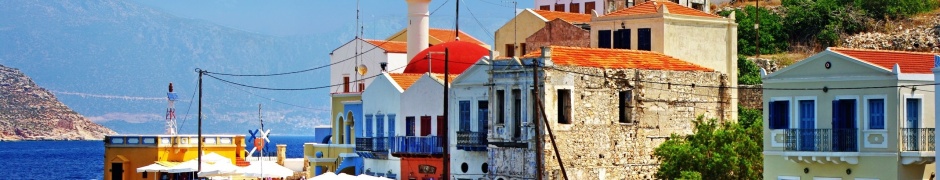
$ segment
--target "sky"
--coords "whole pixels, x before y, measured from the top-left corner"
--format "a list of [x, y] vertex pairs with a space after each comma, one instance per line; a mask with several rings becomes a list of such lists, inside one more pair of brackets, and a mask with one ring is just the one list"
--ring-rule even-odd
[[[264, 34], [282, 36], [329, 34], [344, 30], [345, 27], [353, 27], [356, 21], [357, 0], [296, 0], [262, 1], [237, 0], [233, 1], [219, 0], [190, 1], [186, 0], [133, 0], [139, 3], [156, 8], [180, 17], [205, 20], [218, 24], [242, 30]], [[515, 11], [511, 1], [501, 0], [461, 0], [460, 28], [478, 39], [487, 39], [501, 25], [511, 19]], [[406, 22], [406, 4], [404, 0], [359, 0], [360, 18], [365, 22], [365, 37], [382, 38], [391, 33], [376, 34], [369, 31], [378, 31], [385, 32], [388, 30], [371, 30], [369, 22], [385, 19], [398, 20], [402, 23]], [[433, 0], [428, 8], [430, 12], [439, 7], [441, 8], [431, 16], [431, 26], [441, 28], [452, 28], [455, 15], [455, 0]], [[517, 8], [530, 8], [534, 5], [534, 1], [518, 1]], [[485, 31], [480, 25], [486, 26]], [[468, 10], [473, 11], [471, 15]]]

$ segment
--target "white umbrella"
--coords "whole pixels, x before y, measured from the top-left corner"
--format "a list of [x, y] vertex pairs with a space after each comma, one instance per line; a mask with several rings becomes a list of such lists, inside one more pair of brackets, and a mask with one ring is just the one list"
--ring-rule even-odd
[[241, 168], [232, 164], [228, 162], [217, 162], [210, 164], [204, 163], [203, 169], [197, 175], [200, 177], [223, 176], [229, 176], [241, 174]]
[[309, 179], [307, 180], [333, 180], [337, 178], [337, 175], [333, 172], [326, 172], [322, 174]]
[[155, 163], [143, 167], [137, 168], [137, 172], [167, 172], [165, 171], [169, 168], [162, 165]]
[[[200, 159], [196, 158], [184, 162], [172, 167], [168, 168], [166, 172], [173, 173], [193, 172], [198, 171], [199, 166], [198, 160]], [[202, 164], [203, 169], [204, 169], [215, 164], [231, 164], [231, 160], [223, 156], [219, 155], [215, 153], [211, 153], [203, 155]]]
[[271, 161], [261, 161], [259, 162], [253, 162], [248, 166], [243, 168], [244, 176], [249, 177], [258, 177], [262, 178], [269, 177], [287, 177], [293, 175], [294, 171], [280, 165], [275, 162]]
[[364, 174], [361, 174], [355, 177], [357, 178], [355, 179], [360, 180], [389, 180], [389, 178], [373, 176]]

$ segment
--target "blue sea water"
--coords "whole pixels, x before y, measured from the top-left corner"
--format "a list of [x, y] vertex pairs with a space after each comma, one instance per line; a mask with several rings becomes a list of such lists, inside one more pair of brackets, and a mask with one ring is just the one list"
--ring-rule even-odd
[[[0, 142], [0, 167], [4, 177], [0, 179], [103, 179], [104, 148], [103, 141], [20, 141], [18, 142]], [[271, 144], [287, 144], [287, 158], [301, 158], [303, 153], [303, 142], [313, 142], [313, 136], [295, 136], [273, 135], [269, 137]], [[275, 146], [271, 146], [269, 151], [273, 152]]]

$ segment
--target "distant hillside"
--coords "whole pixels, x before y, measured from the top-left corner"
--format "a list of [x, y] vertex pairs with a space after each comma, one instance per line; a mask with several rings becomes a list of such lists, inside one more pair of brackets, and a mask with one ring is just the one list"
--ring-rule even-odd
[[[93, 121], [107, 126], [121, 133], [162, 133], [163, 127], [149, 125], [162, 123], [166, 106], [165, 96], [167, 83], [173, 82], [181, 99], [176, 105], [182, 133], [195, 133], [196, 106], [193, 95], [196, 90], [197, 68], [215, 72], [238, 73], [269, 73], [295, 71], [328, 64], [329, 52], [337, 45], [353, 37], [321, 36], [281, 37], [259, 34], [221, 26], [200, 20], [181, 18], [130, 1], [102, 0], [49, 1], [41, 0], [0, 0], [0, 51], [0, 64], [18, 68], [30, 76], [40, 85], [59, 95], [60, 100]], [[205, 76], [203, 106], [206, 122], [218, 126], [205, 129], [210, 133], [242, 133], [249, 129], [258, 127], [257, 108], [259, 103], [264, 105], [266, 127], [273, 128], [276, 133], [293, 134], [310, 133], [314, 126], [327, 123], [328, 113], [321, 110], [329, 108], [327, 90], [280, 92], [237, 88]], [[222, 77], [233, 81], [261, 87], [292, 88], [327, 86], [328, 68], [287, 76], [246, 78]], [[275, 102], [270, 99], [293, 104], [287, 105]]]
[[0, 140], [87, 140], [102, 139], [106, 135], [116, 134], [115, 132], [98, 124], [91, 122], [56, 99], [55, 95], [41, 87], [37, 86], [31, 79], [18, 70], [0, 65]]

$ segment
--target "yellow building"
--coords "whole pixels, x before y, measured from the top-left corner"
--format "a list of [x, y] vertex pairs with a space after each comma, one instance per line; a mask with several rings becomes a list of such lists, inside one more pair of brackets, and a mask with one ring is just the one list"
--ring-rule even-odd
[[592, 15], [588, 14], [584, 14], [539, 10], [525, 9], [519, 13], [495, 32], [495, 50], [500, 53], [496, 56], [507, 57], [517, 57], [526, 54], [526, 38], [534, 34], [545, 27], [547, 22], [557, 19], [562, 19], [573, 24], [584, 24], [590, 22]]
[[937, 54], [911, 52], [833, 48], [828, 49], [763, 78], [763, 129], [764, 179], [811, 180], [853, 179], [858, 180], [931, 179], [935, 171], [935, 87], [923, 85], [935, 83], [932, 71], [935, 60], [940, 58]]
[[[160, 175], [173, 176], [173, 174], [136, 173], [137, 168], [157, 163], [168, 164], [173, 164], [198, 158], [198, 135], [113, 135], [105, 137], [104, 179], [123, 180], [150, 179], [160, 179]], [[245, 135], [203, 135], [203, 154], [216, 153], [232, 160], [234, 164], [243, 163], [242, 154], [245, 148]]]
[[308, 164], [307, 168], [306, 177], [313, 177], [326, 172], [343, 172], [349, 174], [355, 174], [355, 170], [351, 172], [347, 169], [346, 171], [338, 170], [343, 160], [342, 155], [353, 154], [354, 152], [355, 145], [351, 144], [330, 144], [308, 143], [304, 143], [304, 155], [307, 160]]

